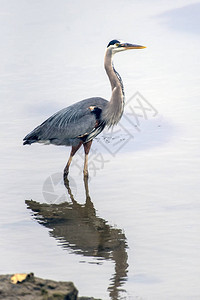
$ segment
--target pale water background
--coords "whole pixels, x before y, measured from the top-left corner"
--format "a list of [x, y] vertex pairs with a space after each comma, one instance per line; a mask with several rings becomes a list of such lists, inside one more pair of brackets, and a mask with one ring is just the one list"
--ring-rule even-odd
[[[200, 299], [200, 189], [199, 185], [200, 149], [200, 18], [200, 2], [187, 0], [171, 1], [108, 1], [0, 0], [0, 49], [1, 159], [0, 242], [0, 273], [34, 272], [36, 276], [58, 280], [72, 280], [79, 290], [79, 294], [106, 299], [188, 299]], [[57, 172], [60, 177], [69, 154], [70, 148], [40, 145], [22, 146], [23, 137], [49, 116], [60, 109], [82, 99], [93, 96], [110, 97], [110, 88], [103, 66], [104, 49], [109, 41], [116, 38], [147, 46], [147, 49], [132, 51], [115, 55], [115, 66], [124, 81], [126, 98], [131, 100], [126, 108], [126, 114], [111, 140], [108, 132], [95, 141], [91, 153], [89, 190], [92, 203], [86, 215], [80, 217], [78, 213], [84, 207], [85, 199], [84, 184], [79, 169], [82, 165], [81, 152], [77, 156], [70, 173], [71, 190], [75, 200], [83, 206], [68, 207], [76, 216], [69, 229], [67, 221], [56, 224], [34, 219], [32, 210], [28, 209], [25, 200], [33, 200], [39, 203], [50, 203], [63, 200], [67, 203], [71, 201], [61, 180], [54, 182], [55, 186], [48, 185], [47, 179]], [[106, 249], [89, 250], [93, 232], [104, 240], [98, 241]], [[138, 99], [146, 105], [146, 116], [138, 107]], [[87, 226], [91, 228], [91, 235], [79, 236], [77, 231], [90, 231]], [[106, 243], [113, 238], [117, 245], [106, 248]], [[131, 107], [139, 115], [138, 120], [129, 114]]]

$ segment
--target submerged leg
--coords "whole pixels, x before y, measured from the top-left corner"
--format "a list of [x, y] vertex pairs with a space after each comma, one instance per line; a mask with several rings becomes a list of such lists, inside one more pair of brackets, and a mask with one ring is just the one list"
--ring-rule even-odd
[[92, 140], [88, 142], [83, 144], [85, 153], [84, 169], [83, 171], [84, 175], [85, 178], [85, 176], [88, 177], [88, 155], [92, 144]]
[[81, 147], [82, 143], [81, 141], [78, 145], [74, 146], [72, 146], [72, 147], [69, 159], [66, 166], [64, 170], [64, 177], [68, 175], [70, 165], [73, 157], [80, 147]]

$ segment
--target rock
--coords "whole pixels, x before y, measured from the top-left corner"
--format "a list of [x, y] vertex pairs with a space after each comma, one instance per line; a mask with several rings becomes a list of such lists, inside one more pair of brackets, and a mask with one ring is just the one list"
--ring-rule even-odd
[[12, 275], [0, 275], [0, 299], [7, 300], [19, 299], [22, 300], [77, 300], [78, 291], [72, 282], [58, 282], [51, 280], [46, 280], [36, 277], [33, 275], [29, 276], [23, 281], [19, 283], [13, 284], [11, 280]]
[[92, 297], [78, 297], [78, 291], [72, 282], [59, 282], [51, 280], [46, 280], [41, 278], [35, 277], [33, 273], [28, 274], [24, 274], [4, 275], [0, 275], [0, 299], [5, 300], [65, 300], [102, 300], [100, 299], [96, 299]]

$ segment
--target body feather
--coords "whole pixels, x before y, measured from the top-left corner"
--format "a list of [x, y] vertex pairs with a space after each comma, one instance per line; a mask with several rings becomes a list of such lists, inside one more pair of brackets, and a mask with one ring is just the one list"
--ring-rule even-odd
[[[97, 97], [83, 100], [72, 105], [59, 111], [50, 117], [40, 125], [37, 127], [24, 138], [24, 144], [30, 144], [35, 142], [39, 142], [50, 143], [58, 145], [76, 145], [82, 140], [86, 142], [92, 139], [103, 130], [105, 126], [103, 121], [101, 118], [101, 111], [108, 105], [108, 101], [102, 98], [95, 98]], [[91, 111], [90, 107], [95, 107], [97, 110]]]

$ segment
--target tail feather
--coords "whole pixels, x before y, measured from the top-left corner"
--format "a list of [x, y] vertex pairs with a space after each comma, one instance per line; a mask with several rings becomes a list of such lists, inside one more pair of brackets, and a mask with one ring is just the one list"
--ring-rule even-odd
[[24, 140], [23, 145], [29, 144], [30, 146], [31, 144], [39, 141], [39, 139], [37, 135], [33, 134], [29, 134], [23, 139], [23, 142]]
[[31, 142], [27, 140], [26, 140], [23, 142], [23, 145], [29, 144], [30, 146]]

